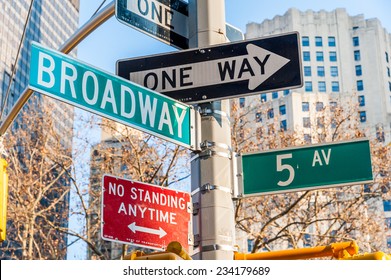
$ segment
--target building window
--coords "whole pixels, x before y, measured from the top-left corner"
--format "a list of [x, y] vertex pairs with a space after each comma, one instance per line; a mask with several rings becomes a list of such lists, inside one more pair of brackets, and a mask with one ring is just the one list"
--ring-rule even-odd
[[363, 91], [364, 90], [363, 81], [362, 80], [358, 80], [357, 83], [357, 90], [359, 91]]
[[324, 77], [325, 75], [325, 71], [324, 66], [318, 66], [317, 69], [317, 73], [319, 77]]
[[303, 54], [303, 60], [306, 61], [310, 61], [310, 52], [308, 51], [304, 51]]
[[337, 123], [336, 119], [333, 118], [331, 121], [331, 128], [336, 128], [337, 127]]
[[317, 127], [320, 128], [324, 128], [324, 117], [318, 117], [317, 120]]
[[239, 98], [239, 100], [240, 108], [244, 108], [245, 106], [245, 98]]
[[387, 67], [387, 73], [388, 77], [391, 77], [391, 74], [390, 69], [391, 68]]
[[391, 200], [385, 200], [384, 202], [383, 200], [384, 211], [391, 211]]
[[365, 96], [363, 95], [359, 96], [358, 97], [358, 102], [360, 107], [366, 106], [365, 105]]
[[371, 193], [372, 191], [371, 192], [371, 188], [368, 184], [364, 184], [364, 193]]
[[330, 61], [334, 62], [337, 61], [337, 56], [336, 52], [332, 51], [329, 53], [329, 55]]
[[303, 36], [302, 39], [302, 46], [309, 46], [310, 45], [309, 42], [309, 37], [307, 36]]
[[356, 61], [360, 61], [361, 59], [360, 52], [361, 51], [358, 50], [354, 51], [354, 60]]
[[333, 81], [332, 84], [332, 92], [339, 92], [339, 82], [335, 81]]
[[285, 96], [290, 94], [290, 90], [288, 89], [287, 89], [283, 91], [283, 95]]
[[332, 77], [338, 77], [338, 67], [336, 66], [331, 66], [330, 69], [330, 73]]
[[310, 118], [308, 117], [303, 117], [303, 127], [306, 128], [310, 128], [311, 126]]
[[304, 139], [305, 143], [310, 144], [312, 142], [311, 135], [307, 134], [304, 134]]
[[272, 92], [272, 97], [273, 99], [277, 99], [278, 97], [278, 92]]
[[285, 115], [286, 113], [286, 105], [280, 105], [279, 107], [279, 111], [280, 115]]
[[323, 102], [316, 102], [316, 111], [318, 111], [318, 112], [323, 110], [324, 107]]
[[357, 65], [355, 66], [356, 76], [361, 76], [362, 74], [362, 69], [361, 65]]
[[266, 93], [262, 93], [260, 97], [261, 101], [262, 102], [266, 102], [267, 100], [267, 94]]
[[322, 42], [322, 37], [317, 37], [319, 36], [315, 37], [315, 44], [317, 47], [321, 47], [323, 45]]
[[311, 76], [311, 66], [304, 66], [304, 76]]
[[274, 111], [272, 107], [271, 109], [270, 109], [267, 111], [268, 119], [270, 119], [274, 118]]
[[[376, 128], [376, 139], [380, 142], [385, 142], [385, 136], [384, 129], [383, 125], [377, 125]], [[386, 186], [382, 186], [382, 192], [384, 193], [388, 192], [388, 188]], [[382, 175], [382, 172], [379, 173]], [[384, 176], [386, 176], [385, 174]]]
[[328, 46], [331, 47], [335, 47], [336, 45], [335, 37], [330, 36], [329, 38], [328, 36]]
[[262, 120], [262, 116], [260, 112], [257, 112], [255, 116], [256, 122], [261, 122]]
[[282, 120], [280, 123], [280, 129], [283, 131], [287, 131], [287, 120]]
[[319, 51], [317, 52], [316, 53], [316, 61], [324, 61], [324, 59], [323, 52]]
[[385, 52], [386, 61], [388, 64], [389, 60], [389, 57], [387, 52]]
[[359, 46], [359, 37], [353, 37], [353, 46]]
[[312, 237], [311, 235], [306, 233], [305, 235], [304, 233], [304, 241], [303, 241], [305, 249], [306, 248], [311, 247], [312, 243]]
[[386, 227], [389, 229], [391, 229], [391, 217], [387, 218], [386, 219]]
[[254, 239], [247, 239], [247, 245], [248, 249], [247, 247], [248, 252], [251, 252], [253, 249], [255, 244]]
[[360, 122], [364, 123], [365, 121], [366, 123], [366, 118], [367, 120], [366, 115], [366, 111], [361, 111], [359, 112]]
[[391, 236], [388, 236], [387, 239], [387, 248], [390, 249], [391, 249]]
[[326, 92], [326, 83], [324, 81], [320, 81], [319, 83], [318, 81], [318, 88], [319, 92]]
[[312, 82], [305, 82], [305, 91], [308, 92], [312, 92], [313, 88], [312, 90]]
[[309, 110], [309, 102], [302, 102], [302, 111], [304, 112], [308, 112]]
[[332, 112], [336, 112], [335, 111], [337, 107], [337, 102], [333, 101], [332, 100], [329, 104], [331, 113]]
[[391, 82], [387, 82], [389, 83], [389, 90], [391, 93]]

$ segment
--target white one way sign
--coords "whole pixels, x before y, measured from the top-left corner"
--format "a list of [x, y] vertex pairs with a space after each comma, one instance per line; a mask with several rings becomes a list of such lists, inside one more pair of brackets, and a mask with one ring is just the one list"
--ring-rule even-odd
[[297, 87], [302, 85], [299, 45], [297, 32], [284, 35], [254, 40], [215, 46], [205, 49], [197, 49], [156, 56], [125, 60], [117, 61], [117, 75], [184, 102], [196, 103], [253, 94], [261, 92]]

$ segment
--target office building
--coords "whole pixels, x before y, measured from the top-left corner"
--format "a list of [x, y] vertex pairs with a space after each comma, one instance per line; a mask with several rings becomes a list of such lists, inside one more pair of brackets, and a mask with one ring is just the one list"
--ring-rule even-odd
[[[2, 116], [3, 121], [17, 100], [28, 85], [29, 73], [30, 49], [32, 40], [38, 42], [49, 48], [57, 49], [78, 29], [79, 7], [79, 0], [58, 0], [54, 1], [38, 0], [33, 1], [29, 0], [17, 0], [13, 1], [5, 0], [0, 0], [0, 104], [3, 111]], [[72, 146], [73, 124], [73, 108], [35, 93], [29, 101], [29, 108], [35, 110], [39, 111], [42, 105], [51, 107], [51, 117], [55, 122], [54, 126], [56, 131], [62, 137], [61, 144], [69, 150]], [[57, 211], [68, 213], [68, 201], [62, 209], [57, 209]], [[68, 222], [67, 217], [61, 221], [61, 226], [67, 227]], [[63, 244], [67, 244], [67, 235], [57, 237], [63, 240]], [[25, 30], [25, 34], [18, 56], [18, 49]], [[30, 8], [32, 4], [29, 19], [26, 26], [26, 21]], [[63, 259], [66, 255], [60, 254], [57, 259]], [[69, 182], [62, 182], [64, 185], [69, 187]], [[16, 129], [15, 123], [9, 130]], [[17, 257], [19, 252], [15, 252]]]
[[[251, 23], [247, 24], [246, 38], [253, 38], [295, 31], [299, 32], [301, 39], [302, 68], [304, 84], [302, 88], [289, 91], [267, 93], [260, 98], [264, 101], [272, 100], [293, 92], [308, 94], [308, 96], [333, 94], [336, 98], [355, 95], [358, 100], [359, 108], [358, 113], [360, 118], [361, 126], [371, 135], [376, 135], [382, 142], [391, 142], [391, 34], [381, 26], [381, 22], [377, 19], [365, 19], [363, 15], [352, 16], [348, 15], [345, 9], [337, 9], [330, 12], [323, 11], [316, 12], [309, 10], [304, 12], [291, 8], [282, 16], [276, 16], [270, 20], [266, 20], [261, 23]], [[287, 129], [295, 129], [292, 120], [287, 119]], [[293, 110], [292, 117], [296, 117], [297, 110]]]
[[[364, 15], [350, 16], [345, 9], [339, 8], [329, 12], [322, 10], [317, 12], [310, 10], [303, 12], [291, 7], [283, 16], [278, 15], [271, 19], [267, 19], [260, 23], [248, 23], [246, 33], [246, 39], [262, 37], [296, 31], [300, 33], [300, 40], [303, 80], [303, 87], [296, 89], [263, 93], [239, 99], [239, 107], [246, 108], [251, 105], [254, 109], [248, 119], [254, 123], [253, 130], [256, 137], [261, 138], [263, 133], [274, 133], [276, 118], [279, 123], [278, 129], [290, 131], [300, 131], [302, 135], [302, 143], [313, 144], [326, 141], [333, 141], [332, 136], [324, 128], [336, 129], [332, 117], [334, 108], [344, 108], [348, 110], [354, 110], [358, 117], [358, 127], [364, 131], [365, 135], [386, 145], [391, 142], [391, 33], [383, 28], [379, 19], [365, 19]], [[375, 199], [369, 199], [370, 209], [375, 210], [372, 206], [376, 204], [376, 209], [383, 208], [384, 212], [381, 223], [386, 219], [384, 234], [386, 238], [385, 244], [391, 249], [391, 198], [386, 197], [383, 202], [379, 197]], [[385, 192], [391, 186], [385, 186]]]

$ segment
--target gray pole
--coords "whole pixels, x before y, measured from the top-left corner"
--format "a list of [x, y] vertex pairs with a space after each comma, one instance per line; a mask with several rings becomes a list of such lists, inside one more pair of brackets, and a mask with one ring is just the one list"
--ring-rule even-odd
[[[228, 100], [208, 103], [200, 105], [201, 115], [201, 124], [202, 152], [193, 154], [191, 164], [191, 183], [193, 206], [193, 225], [194, 243], [192, 255], [193, 259], [210, 260], [233, 260], [234, 231], [234, 209], [231, 195], [232, 191], [231, 139], [231, 132], [229, 118], [230, 105]], [[225, 5], [224, 0], [189, 0], [190, 28], [190, 47], [204, 48], [206, 52], [209, 45], [226, 43], [225, 24]]]

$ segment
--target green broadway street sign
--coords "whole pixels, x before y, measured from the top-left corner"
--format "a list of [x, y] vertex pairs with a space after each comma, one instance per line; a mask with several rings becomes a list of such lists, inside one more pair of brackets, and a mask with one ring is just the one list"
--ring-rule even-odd
[[239, 179], [238, 186], [239, 192], [238, 196], [247, 196], [282, 193], [332, 187], [368, 183], [373, 181], [369, 141], [366, 138], [354, 141], [330, 143], [285, 149], [256, 153], [244, 154], [237, 159]]
[[195, 124], [196, 111], [190, 106], [128, 81], [119, 77], [97, 69], [87, 64], [56, 51], [50, 50], [37, 43], [33, 43], [31, 50], [30, 74], [29, 87], [34, 90], [51, 97], [115, 121], [130, 126], [187, 148], [195, 149]]

